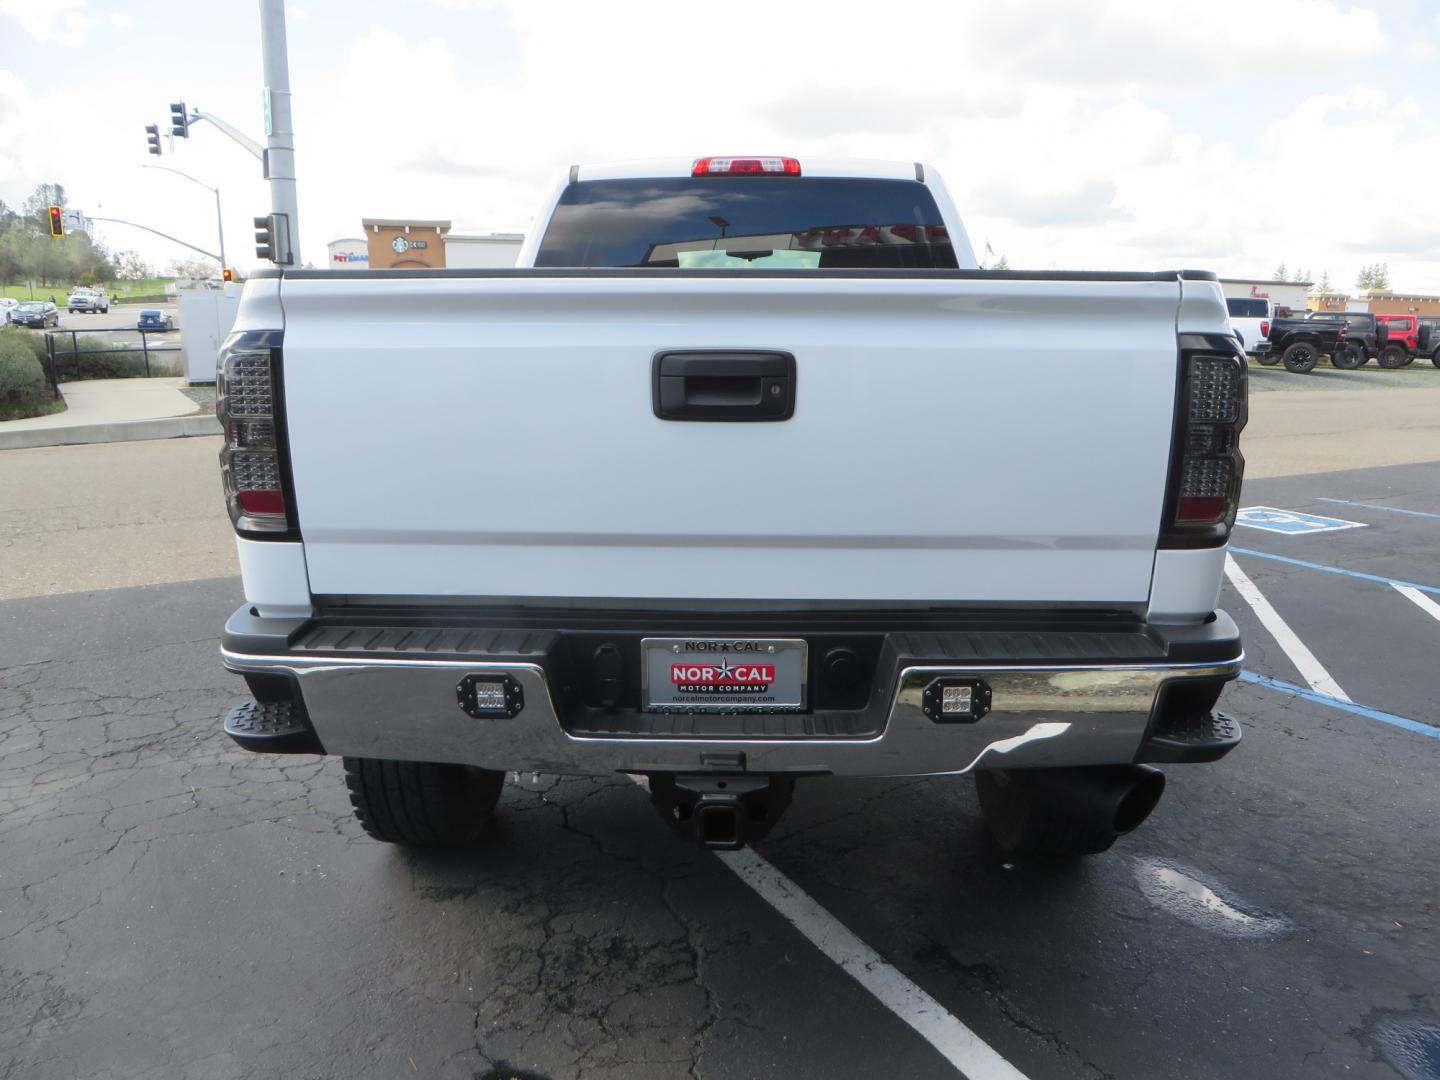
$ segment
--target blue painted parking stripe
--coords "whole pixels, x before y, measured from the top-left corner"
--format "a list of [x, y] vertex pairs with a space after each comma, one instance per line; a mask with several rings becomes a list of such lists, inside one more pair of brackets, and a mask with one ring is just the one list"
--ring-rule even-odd
[[1242, 671], [1239, 677], [1242, 681], [1266, 686], [1302, 699], [1326, 705], [1342, 711], [1348, 712], [1431, 738], [1440, 739], [1440, 728], [1379, 710], [1374, 709], [1249, 671]]
[[1405, 586], [1436, 595], [1440, 595], [1440, 587], [1401, 580], [1355, 571], [1250, 549], [1231, 546], [1229, 552], [1279, 561], [1309, 569], [1381, 583], [1394, 586]]
[[1425, 512], [1378, 504], [1374, 504], [1334, 498], [1322, 497], [1317, 497], [1317, 501], [1381, 510], [1440, 520], [1440, 513]]

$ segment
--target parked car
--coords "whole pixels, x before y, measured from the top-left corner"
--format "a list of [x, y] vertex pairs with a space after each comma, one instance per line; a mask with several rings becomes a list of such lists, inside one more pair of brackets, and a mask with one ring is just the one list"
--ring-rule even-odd
[[1392, 369], [1405, 366], [1412, 363], [1419, 350], [1418, 335], [1418, 317], [1413, 315], [1391, 314], [1380, 314], [1375, 317], [1386, 326], [1388, 337], [1386, 346], [1379, 352], [1378, 363], [1380, 367]]
[[1272, 319], [1267, 342], [1257, 352], [1257, 359], [1263, 364], [1282, 362], [1288, 371], [1304, 374], [1312, 371], [1322, 356], [1329, 355], [1334, 367], [1349, 370], [1361, 367], [1380, 352], [1386, 342], [1386, 327], [1369, 313], [1345, 312], [1311, 312], [1301, 319]]
[[1259, 345], [1268, 337], [1270, 321], [1275, 317], [1274, 303], [1269, 298], [1249, 297], [1229, 297], [1226, 302], [1231, 328], [1247, 353], [1254, 353]]
[[69, 313], [83, 312], [92, 313], [108, 313], [109, 305], [109, 297], [104, 291], [86, 287], [78, 287], [71, 292], [68, 298], [67, 307]]
[[1215, 605], [1241, 485], [1248, 371], [1214, 273], [979, 272], [963, 226], [937, 173], [917, 163], [705, 158], [569, 169], [541, 208], [514, 270], [385, 273], [267, 270], [248, 280], [217, 378], [225, 499], [238, 540], [246, 601], [225, 624], [221, 657], [254, 696], [226, 715], [226, 733], [250, 751], [340, 754], [356, 816], [372, 838], [424, 847], [472, 842], [486, 826], [509, 770], [648, 778], [651, 799], [669, 823], [710, 848], [738, 848], [773, 825], [802, 775], [975, 777], [982, 816], [1008, 853], [1097, 854], [1145, 818], [1162, 794], [1164, 776], [1148, 764], [1216, 761], [1240, 742], [1240, 725], [1213, 710], [1244, 659], [1237, 625]]
[[1428, 357], [1436, 367], [1440, 369], [1440, 317], [1420, 317], [1418, 321], [1417, 336], [1417, 355]]
[[41, 329], [59, 326], [59, 317], [56, 305], [47, 301], [27, 301], [19, 304], [11, 315], [11, 322], [17, 325]]
[[0, 323], [9, 324], [14, 310], [19, 306], [19, 301], [8, 297], [0, 297]]
[[172, 315], [157, 309], [145, 309], [140, 312], [137, 322], [137, 328], [142, 331], [168, 331], [174, 329], [175, 323]]

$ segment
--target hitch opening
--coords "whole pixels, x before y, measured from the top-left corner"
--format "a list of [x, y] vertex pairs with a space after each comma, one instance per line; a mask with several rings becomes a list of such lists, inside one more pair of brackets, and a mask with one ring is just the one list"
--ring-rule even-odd
[[719, 850], [737, 850], [750, 841], [764, 836], [788, 806], [793, 795], [794, 778], [785, 776], [712, 774], [684, 775], [661, 773], [648, 776], [652, 802], [672, 827], [706, 847]]

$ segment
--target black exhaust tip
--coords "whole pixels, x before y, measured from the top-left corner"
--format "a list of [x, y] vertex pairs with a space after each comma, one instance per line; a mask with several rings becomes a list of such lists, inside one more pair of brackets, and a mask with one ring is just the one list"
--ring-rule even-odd
[[1097, 854], [1111, 847], [1115, 840], [1139, 827], [1156, 807], [1165, 789], [1164, 773], [1143, 765], [1109, 766], [982, 771], [975, 775], [980, 804], [988, 828], [1000, 848], [1010, 855], [1065, 856]]

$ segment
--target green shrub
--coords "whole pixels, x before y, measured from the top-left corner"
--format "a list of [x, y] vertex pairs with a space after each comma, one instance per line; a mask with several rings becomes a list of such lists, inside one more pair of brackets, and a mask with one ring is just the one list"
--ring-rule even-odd
[[31, 352], [42, 366], [42, 371], [46, 360], [45, 334], [16, 326], [9, 326], [0, 331], [0, 339], [13, 340], [20, 343]]
[[[107, 338], [87, 335], [78, 337], [74, 345], [66, 338], [56, 338], [56, 378], [61, 382], [82, 380], [145, 377], [146, 371], [143, 353], [129, 341], [125, 343], [125, 348], [115, 349]], [[81, 355], [71, 355], [72, 348]]]
[[41, 415], [57, 411], [64, 407], [53, 395], [41, 364], [26, 341], [23, 331], [0, 331], [0, 419], [13, 419]]

